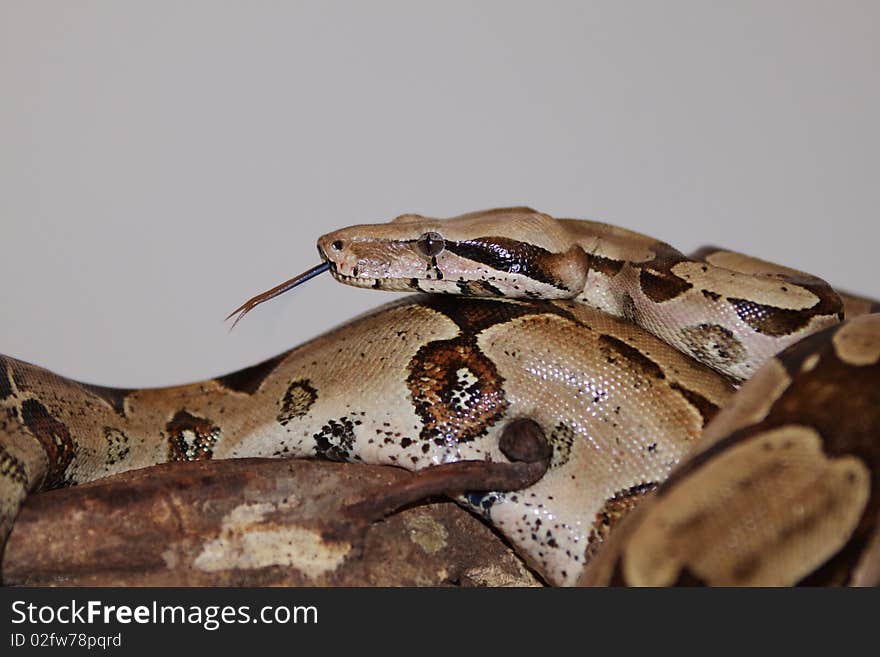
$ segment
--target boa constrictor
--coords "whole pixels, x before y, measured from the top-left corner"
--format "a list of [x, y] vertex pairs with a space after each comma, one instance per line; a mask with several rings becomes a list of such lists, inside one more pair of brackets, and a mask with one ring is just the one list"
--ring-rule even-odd
[[606, 224], [553, 218], [526, 208], [507, 208], [440, 220], [407, 214], [387, 224], [348, 227], [318, 239], [322, 265], [245, 303], [241, 313], [324, 270], [348, 285], [434, 293], [390, 304], [274, 359], [217, 379], [165, 389], [123, 390], [81, 384], [10, 358], [0, 359], [0, 530], [4, 539], [25, 496], [31, 491], [94, 479], [162, 462], [241, 457], [318, 457], [420, 468], [463, 460], [506, 461], [498, 442], [509, 423], [527, 417], [539, 425], [552, 451], [549, 468], [537, 484], [516, 492], [463, 495], [460, 499], [496, 526], [551, 584], [624, 584], [877, 584], [880, 574], [880, 315], [874, 302], [840, 295], [816, 277], [727, 251], [707, 249], [687, 257], [662, 242]]

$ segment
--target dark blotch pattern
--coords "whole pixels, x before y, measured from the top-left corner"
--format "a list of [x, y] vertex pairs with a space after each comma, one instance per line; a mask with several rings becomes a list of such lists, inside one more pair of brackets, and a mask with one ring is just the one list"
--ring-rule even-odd
[[844, 317], [842, 301], [838, 294], [826, 283], [818, 279], [810, 279], [788, 276], [783, 280], [807, 289], [818, 297], [818, 302], [810, 308], [802, 310], [782, 309], [743, 299], [733, 298], [728, 299], [740, 318], [757, 332], [772, 336], [783, 336], [804, 328], [815, 316], [835, 316], [842, 321]]
[[113, 466], [125, 460], [130, 453], [129, 437], [122, 431], [112, 427], [104, 427], [103, 431], [106, 442], [106, 466]]
[[434, 341], [424, 345], [410, 362], [407, 382], [415, 410], [423, 420], [420, 439], [442, 445], [455, 440], [467, 442], [485, 434], [491, 426], [501, 418], [508, 406], [503, 389], [503, 382], [494, 365], [480, 350], [477, 344], [477, 336], [488, 328], [521, 317], [551, 314], [575, 321], [574, 316], [559, 305], [509, 302], [502, 304], [483, 299], [454, 297], [449, 295], [428, 295], [422, 302], [424, 306], [444, 315], [459, 327], [460, 335], [453, 339]]
[[221, 430], [208, 419], [195, 416], [184, 410], [179, 410], [166, 426], [168, 433], [168, 461], [191, 461], [210, 460], [213, 455], [213, 449], [220, 437]]
[[465, 498], [468, 503], [475, 511], [479, 513], [489, 521], [492, 507], [497, 503], [505, 499], [504, 493], [488, 492], [470, 492], [466, 494]]
[[266, 360], [260, 363], [220, 377], [216, 379], [220, 384], [226, 388], [234, 391], [252, 395], [257, 391], [262, 383], [274, 370], [287, 354], [285, 353]]
[[434, 294], [423, 297], [420, 304], [444, 315], [456, 324], [463, 333], [473, 338], [479, 333], [495, 325], [505, 323], [520, 317], [548, 314], [558, 315], [576, 323], [576, 318], [562, 307], [554, 304], [521, 303], [514, 301], [499, 303], [484, 299], [456, 297], [452, 295]]
[[783, 309], [761, 304], [747, 300], [730, 298], [729, 302], [733, 307], [740, 318], [758, 333], [773, 336], [785, 336], [805, 327], [810, 320], [813, 314], [807, 311], [799, 310]]
[[552, 468], [557, 468], [566, 464], [570, 460], [572, 448], [575, 440], [575, 432], [570, 426], [564, 423], [559, 423], [550, 433], [548, 441], [553, 451], [550, 466]]
[[617, 492], [610, 498], [606, 502], [595, 517], [585, 552], [585, 563], [589, 563], [593, 556], [598, 553], [613, 528], [622, 520], [647, 496], [654, 492], [657, 488], [658, 484], [654, 482], [646, 482]]
[[672, 273], [671, 269], [677, 264], [688, 259], [668, 245], [657, 243], [658, 256], [652, 261], [642, 265], [639, 277], [641, 289], [648, 298], [656, 303], [660, 303], [671, 300], [692, 289], [693, 285]]
[[590, 255], [590, 269], [601, 273], [611, 278], [617, 275], [622, 269], [625, 263], [624, 261], [607, 258], [595, 255]]
[[499, 236], [487, 236], [458, 242], [446, 242], [447, 250], [469, 260], [486, 265], [491, 268], [513, 274], [520, 274], [540, 282], [562, 289], [568, 289], [556, 273], [558, 266], [569, 254], [556, 254], [534, 245]]
[[487, 281], [476, 280], [474, 281], [460, 281], [456, 283], [462, 295], [468, 296], [487, 297], [504, 297], [505, 293]]
[[41, 488], [51, 488], [66, 484], [65, 473], [76, 455], [76, 447], [67, 426], [52, 416], [40, 402], [34, 399], [26, 399], [21, 406], [21, 413], [22, 421], [40, 443], [48, 459], [48, 471]]
[[683, 568], [680, 572], [678, 578], [673, 586], [680, 587], [704, 587], [708, 585], [706, 581], [692, 573], [689, 568]]
[[679, 393], [694, 407], [698, 410], [703, 419], [704, 426], [716, 415], [719, 409], [716, 405], [698, 393], [683, 386], [675, 382], [671, 382], [670, 387]]
[[310, 383], [309, 379], [299, 379], [290, 383], [281, 402], [281, 409], [276, 419], [282, 426], [286, 426], [290, 421], [299, 418], [304, 417], [317, 399], [317, 391]]
[[486, 433], [489, 428], [502, 417], [508, 405], [503, 388], [504, 381], [491, 361], [481, 352], [472, 336], [463, 335], [453, 340], [433, 341], [421, 347], [410, 363], [407, 383], [415, 410], [424, 422], [419, 436], [424, 440], [431, 440], [440, 445], [471, 441]]
[[640, 270], [640, 286], [645, 295], [651, 300], [657, 303], [671, 300], [683, 294], [692, 288], [692, 284], [679, 278], [671, 273], [659, 273], [650, 271], [647, 269]]
[[637, 307], [632, 297], [629, 293], [623, 293], [620, 302], [621, 314], [624, 319], [636, 325], [641, 326], [642, 324], [642, 319]]
[[747, 354], [746, 349], [730, 330], [718, 324], [701, 323], [682, 329], [680, 333], [681, 338], [692, 355], [699, 361], [717, 369], [723, 370], [744, 360]]
[[4, 478], [15, 482], [25, 486], [27, 485], [27, 474], [23, 463], [15, 457], [0, 443], [0, 478]]
[[119, 416], [125, 417], [125, 398], [135, 390], [129, 389], [112, 388], [88, 384], [78, 384], [86, 391], [106, 402]]
[[317, 457], [335, 461], [352, 461], [351, 451], [355, 441], [354, 422], [347, 417], [342, 417], [337, 420], [332, 418], [313, 436], [315, 440], [315, 453]]
[[610, 335], [604, 334], [599, 337], [600, 348], [613, 358], [620, 358], [624, 360], [646, 377], [652, 379], [666, 379], [665, 375], [663, 371], [657, 363], [632, 346]]

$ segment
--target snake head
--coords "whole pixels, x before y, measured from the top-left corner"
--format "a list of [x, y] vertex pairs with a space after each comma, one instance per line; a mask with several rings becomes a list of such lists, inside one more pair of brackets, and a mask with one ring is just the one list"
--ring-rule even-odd
[[401, 215], [389, 223], [352, 226], [323, 235], [318, 241], [318, 251], [335, 279], [348, 285], [393, 291], [421, 291], [477, 296], [572, 298], [583, 290], [588, 269], [588, 257], [556, 219], [528, 208], [504, 208], [467, 214], [447, 219], [436, 219], [413, 214]]
[[583, 291], [589, 269], [589, 257], [558, 220], [529, 208], [517, 207], [475, 212], [447, 219], [436, 219], [413, 214], [402, 215], [387, 223], [356, 225], [329, 233], [319, 238], [317, 246], [322, 263], [244, 302], [226, 318], [236, 317], [233, 326], [255, 307], [292, 289], [328, 270], [335, 279], [348, 285], [392, 291], [415, 291], [473, 296], [564, 298], [573, 298]]

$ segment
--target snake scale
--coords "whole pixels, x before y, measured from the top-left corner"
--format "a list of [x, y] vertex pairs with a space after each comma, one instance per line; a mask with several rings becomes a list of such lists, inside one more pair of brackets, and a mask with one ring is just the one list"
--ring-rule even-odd
[[506, 462], [498, 441], [512, 421], [528, 418], [539, 426], [552, 451], [548, 469], [537, 483], [517, 492], [463, 493], [458, 500], [488, 520], [550, 584], [711, 585], [879, 584], [880, 572], [880, 319], [880, 306], [869, 300], [838, 293], [817, 277], [728, 251], [708, 247], [688, 257], [658, 240], [600, 222], [553, 218], [527, 208], [503, 208], [442, 220], [407, 214], [385, 224], [351, 226], [318, 239], [322, 265], [245, 303], [241, 313], [325, 270], [342, 283], [366, 288], [423, 292], [379, 308], [293, 350], [237, 373], [193, 384], [159, 389], [114, 389], [79, 383], [9, 357], [0, 358], [0, 541], [7, 536], [25, 496], [34, 491], [87, 481], [163, 462], [245, 457], [306, 457], [394, 465], [413, 470], [465, 460]]

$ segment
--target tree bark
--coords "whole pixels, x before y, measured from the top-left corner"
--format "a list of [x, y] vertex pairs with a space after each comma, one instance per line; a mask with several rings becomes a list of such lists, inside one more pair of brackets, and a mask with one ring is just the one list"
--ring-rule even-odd
[[381, 491], [382, 487], [413, 475], [395, 468], [300, 460], [236, 459], [159, 465], [84, 485], [36, 494], [27, 499], [10, 536], [2, 564], [3, 583], [12, 585], [165, 586], [532, 586], [541, 582], [494, 531], [468, 512], [446, 500], [412, 506], [377, 523], [343, 513], [344, 509]]

